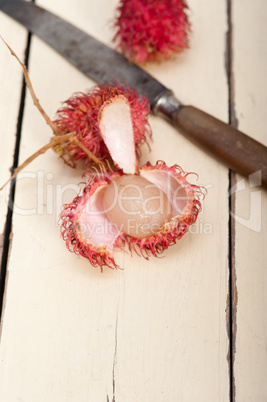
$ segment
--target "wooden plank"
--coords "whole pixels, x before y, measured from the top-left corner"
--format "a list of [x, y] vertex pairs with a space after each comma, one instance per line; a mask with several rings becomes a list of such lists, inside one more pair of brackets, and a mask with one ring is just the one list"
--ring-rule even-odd
[[[105, 268], [103, 275], [85, 260], [67, 252], [59, 234], [57, 218], [60, 205], [74, 197], [82, 170], [74, 171], [62, 164], [51, 151], [30, 166], [18, 182], [16, 197], [16, 210], [13, 223], [13, 241], [9, 267], [9, 276], [1, 346], [1, 368], [0, 399], [9, 402], [16, 400], [35, 401], [55, 400], [60, 401], [189, 401], [229, 400], [229, 386], [227, 356], [228, 344], [225, 313], [228, 289], [228, 207], [227, 202], [228, 172], [225, 168], [190, 143], [165, 122], [151, 117], [154, 139], [152, 152], [143, 151], [142, 161], [163, 159], [169, 164], [179, 163], [185, 170], [199, 172], [199, 181], [210, 189], [197, 225], [191, 232], [165, 253], [165, 258], [147, 261], [118, 252], [115, 257], [124, 270], [116, 272]], [[190, 0], [193, 29], [191, 49], [174, 61], [161, 66], [148, 66], [149, 71], [172, 88], [184, 102], [191, 103], [227, 121], [227, 85], [224, 62], [226, 23], [226, 8], [223, 0], [215, 2], [206, 0], [200, 5], [197, 0]], [[53, 116], [60, 103], [74, 92], [91, 87], [92, 83], [37, 38], [33, 38], [30, 57], [30, 74], [37, 94], [48, 115]], [[116, 2], [105, 0], [97, 2], [81, 0], [74, 2], [66, 0], [63, 7], [55, 1], [49, 0], [39, 3], [109, 43], [112, 34], [106, 23], [112, 16]], [[21, 160], [47, 142], [50, 132], [27, 95], [21, 151]], [[209, 24], [205, 21], [209, 9]]]
[[[267, 369], [266, 339], [267, 325], [267, 300], [266, 296], [267, 286], [267, 252], [266, 248], [267, 240], [267, 193], [255, 186], [252, 181], [244, 181], [239, 175], [237, 178], [238, 190], [235, 196], [235, 268], [237, 296], [236, 317], [236, 349], [234, 369], [236, 401], [253, 401], [258, 402], [267, 400], [267, 387], [266, 383]], [[266, 22], [267, 16], [267, 5], [265, 1], [257, 0], [252, 4], [248, 1], [234, 0], [233, 5], [233, 37], [235, 110], [239, 128], [263, 143], [267, 145], [266, 127], [267, 87], [267, 78], [266, 74], [267, 58], [266, 38], [267, 32]]]
[[[13, 165], [13, 155], [15, 150], [15, 146], [20, 100], [22, 85], [22, 72], [14, 60], [11, 60], [11, 56], [9, 51], [1, 40], [0, 43], [0, 89], [1, 93], [0, 100], [0, 119], [1, 123], [0, 138], [1, 143], [0, 170], [0, 188], [8, 178]], [[4, 39], [9, 40], [10, 44], [16, 44], [18, 54], [23, 60], [26, 44], [26, 39], [27, 35], [23, 29], [7, 17], [1, 14], [0, 18], [1, 34]], [[7, 186], [0, 194], [0, 260], [1, 262], [5, 225], [9, 200], [10, 186]]]

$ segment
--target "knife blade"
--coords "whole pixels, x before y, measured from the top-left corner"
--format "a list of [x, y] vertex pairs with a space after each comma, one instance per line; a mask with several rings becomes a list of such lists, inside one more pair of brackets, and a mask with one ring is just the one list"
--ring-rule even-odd
[[163, 117], [188, 138], [203, 148], [233, 170], [243, 175], [247, 176], [260, 170], [261, 178], [261, 185], [267, 189], [267, 149], [264, 145], [238, 130], [193, 106], [181, 104], [171, 91], [145, 71], [138, 66], [129, 62], [123, 55], [113, 50], [88, 34], [48, 11], [32, 3], [21, 0], [0, 0], [0, 9], [5, 13], [26, 27], [29, 31], [38, 36], [56, 50], [81, 71], [98, 83], [103, 84], [116, 81], [134, 88], [141, 94], [145, 95], [149, 100], [152, 112], [156, 115]]

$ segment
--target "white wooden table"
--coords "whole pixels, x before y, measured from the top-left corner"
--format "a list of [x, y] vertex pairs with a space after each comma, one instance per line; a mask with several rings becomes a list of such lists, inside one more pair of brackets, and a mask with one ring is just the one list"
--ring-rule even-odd
[[[228, 169], [191, 143], [161, 119], [151, 117], [154, 140], [151, 154], [144, 148], [141, 162], [163, 160], [169, 165], [177, 163], [187, 170], [199, 173], [199, 183], [209, 188], [203, 210], [196, 224], [188, 234], [174, 246], [168, 249], [163, 259], [151, 258], [149, 262], [120, 252], [116, 253], [117, 262], [125, 269], [117, 272], [106, 268], [102, 274], [84, 259], [68, 252], [60, 236], [57, 218], [62, 203], [74, 199], [82, 171], [66, 167], [52, 151], [37, 159], [18, 177], [13, 205], [11, 200], [12, 190], [10, 186], [0, 193], [0, 239], [3, 276], [6, 271], [2, 318], [0, 353], [0, 400], [4, 402], [105, 402], [164, 402], [213, 402], [218, 401], [267, 402], [267, 258], [267, 194], [240, 176], [229, 173]], [[267, 4], [265, 0], [190, 0], [191, 47], [174, 61], [160, 65], [147, 67], [148, 71], [172, 89], [184, 103], [192, 104], [232, 124], [267, 145], [266, 127], [267, 123]], [[24, 99], [21, 68], [4, 45], [0, 43], [0, 120], [1, 124], [0, 169], [1, 184], [9, 177], [17, 141], [20, 162], [46, 143], [52, 134], [35, 107], [27, 91]], [[30, 75], [39, 100], [52, 119], [63, 100], [76, 91], [83, 91], [94, 86], [92, 82], [36, 37], [32, 37], [29, 46], [28, 62]], [[110, 24], [117, 0], [86, 0], [66, 1], [45, 0], [37, 2], [110, 45], [113, 34]], [[0, 33], [24, 61], [28, 40], [27, 31], [0, 12]]]

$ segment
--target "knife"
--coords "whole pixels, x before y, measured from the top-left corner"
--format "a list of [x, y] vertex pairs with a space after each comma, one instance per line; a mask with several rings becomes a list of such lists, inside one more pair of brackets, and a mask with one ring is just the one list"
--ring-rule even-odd
[[178, 101], [171, 90], [166, 87], [137, 65], [131, 63], [121, 54], [113, 50], [96, 39], [53, 14], [35, 4], [22, 0], [0, 0], [0, 10], [13, 18], [50, 45], [84, 73], [95, 81], [101, 84], [110, 83], [116, 81], [134, 88], [142, 95], [143, 93], [148, 98], [153, 114], [163, 117], [188, 138], [199, 145], [233, 170], [247, 177], [256, 171], [260, 171], [261, 177], [261, 185], [267, 189], [267, 147], [227, 124], [193, 106], [184, 105]]

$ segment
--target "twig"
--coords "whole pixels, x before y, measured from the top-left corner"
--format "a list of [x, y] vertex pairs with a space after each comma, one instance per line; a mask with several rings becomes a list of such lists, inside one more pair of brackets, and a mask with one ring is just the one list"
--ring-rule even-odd
[[13, 174], [5, 183], [0, 189], [0, 191], [12, 180], [16, 177], [16, 175], [34, 160], [40, 155], [43, 154], [49, 149], [64, 141], [69, 140], [73, 140], [74, 135], [75, 134], [72, 133], [57, 137], [52, 138], [50, 142], [41, 148], [24, 161], [15, 171]]
[[44, 110], [40, 104], [39, 100], [37, 98], [32, 85], [27, 69], [26, 65], [24, 65], [16, 54], [6, 42], [3, 38], [4, 37], [0, 36], [2, 40], [9, 50], [12, 56], [14, 56], [22, 67], [25, 79], [26, 84], [29, 90], [34, 104], [38, 109], [48, 125], [50, 126], [52, 130], [55, 135], [60, 135], [61, 133], [56, 124], [51, 121], [51, 120]]
[[16, 54], [6, 42], [0, 34], [0, 37], [11, 53], [11, 55], [15, 57], [23, 69], [26, 84], [29, 90], [34, 104], [44, 118], [46, 122], [50, 127], [56, 137], [52, 139], [49, 143], [41, 148], [31, 156], [24, 161], [15, 171], [9, 179], [0, 189], [0, 191], [23, 169], [35, 159], [40, 155], [44, 153], [49, 149], [67, 140], [74, 143], [85, 152], [89, 159], [91, 159], [98, 164], [103, 165], [103, 162], [97, 157], [80, 142], [76, 137], [74, 133], [66, 134], [60, 131], [57, 125], [53, 122], [51, 120], [42, 107], [39, 102], [34, 91], [27, 69], [26, 65], [24, 65]]

